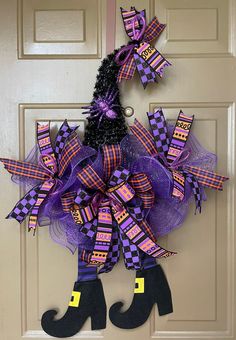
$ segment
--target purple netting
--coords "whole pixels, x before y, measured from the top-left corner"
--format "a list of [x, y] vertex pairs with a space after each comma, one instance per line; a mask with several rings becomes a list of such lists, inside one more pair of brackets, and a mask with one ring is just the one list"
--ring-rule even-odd
[[[133, 135], [128, 135], [121, 141], [121, 146], [123, 154], [123, 166], [131, 171], [131, 173], [142, 172], [146, 173], [152, 184], [155, 195], [155, 205], [150, 211], [146, 211], [146, 217], [156, 236], [163, 236], [182, 224], [187, 214], [192, 195], [191, 187], [186, 180], [185, 197], [181, 203], [178, 199], [171, 197], [173, 183], [172, 176], [169, 170], [159, 162], [158, 158], [150, 157], [145, 149]], [[77, 247], [90, 250], [93, 249], [93, 241], [80, 232], [80, 226], [75, 223], [70, 213], [65, 213], [62, 208], [61, 200], [61, 196], [67, 192], [77, 191], [82, 185], [76, 175], [79, 169], [87, 163], [91, 163], [101, 178], [103, 178], [103, 167], [102, 154], [89, 147], [83, 146], [66, 170], [65, 174], [58, 181], [40, 209], [39, 220], [40, 226], [49, 225], [50, 234], [52, 239], [59, 244], [68, 248], [71, 252], [75, 251]], [[210, 171], [214, 170], [216, 163], [216, 156], [203, 148], [191, 132], [186, 147], [191, 153], [185, 164], [190, 165], [198, 166]], [[41, 182], [17, 176], [11, 176], [14, 182], [24, 186], [27, 190]], [[37, 145], [30, 153], [26, 159], [27, 162], [38, 164], [39, 154]], [[169, 134], [172, 135], [173, 127], [169, 126], [168, 129]], [[205, 195], [203, 190], [203, 199], [206, 199]]]
[[[124, 166], [130, 169], [132, 173], [139, 172], [144, 172], [150, 180], [155, 194], [155, 204], [148, 214], [147, 219], [157, 237], [168, 234], [169, 232], [182, 224], [187, 214], [190, 203], [193, 197], [190, 185], [186, 180], [185, 185], [185, 197], [183, 201], [171, 197], [173, 185], [172, 173], [163, 165], [159, 161], [157, 157], [151, 157], [141, 143], [132, 135], [128, 135], [122, 140], [121, 145], [122, 151], [124, 155]], [[198, 166], [206, 170], [213, 171], [216, 165], [216, 156], [203, 148], [192, 133], [190, 133], [185, 149], [189, 151], [190, 154], [184, 165]], [[171, 137], [174, 128], [173, 126], [168, 126], [168, 133]], [[202, 187], [201, 186], [203, 200], [206, 200], [206, 196]]]

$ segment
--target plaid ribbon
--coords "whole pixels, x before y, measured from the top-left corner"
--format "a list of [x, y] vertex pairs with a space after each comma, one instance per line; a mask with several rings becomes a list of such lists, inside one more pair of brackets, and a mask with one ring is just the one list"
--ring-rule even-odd
[[222, 191], [223, 189], [223, 182], [224, 182], [229, 179], [229, 178], [212, 172], [207, 170], [205, 170], [195, 166], [190, 166], [186, 165], [185, 167], [184, 165], [184, 170], [185, 170], [193, 175], [202, 186], [209, 187], [213, 189]]
[[116, 145], [104, 145], [103, 148], [103, 164], [104, 170], [105, 176], [106, 174], [105, 180], [107, 180], [110, 178], [113, 171], [115, 169], [121, 164], [122, 158], [121, 150], [119, 146], [120, 145], [114, 144]]
[[146, 23], [146, 13], [144, 9], [140, 12], [135, 9], [133, 6], [130, 10], [125, 10], [121, 7], [121, 13], [124, 26], [126, 32], [131, 41], [127, 46], [122, 47], [116, 56], [116, 61], [118, 65], [121, 65], [118, 75], [118, 83], [123, 79], [131, 79], [135, 72], [136, 67], [139, 74], [144, 88], [146, 88], [147, 84], [151, 82], [157, 82], [157, 74], [160, 78], [163, 76], [164, 68], [171, 65], [154, 47], [150, 45], [150, 42], [159, 36], [165, 28], [166, 25], [159, 23], [158, 19], [155, 16], [147, 26]]
[[[19, 200], [13, 209], [6, 218], [14, 218], [21, 223], [29, 214], [29, 219], [28, 228], [34, 230], [35, 233], [37, 225], [39, 211], [46, 198], [52, 190], [60, 181], [68, 164], [78, 152], [81, 146], [78, 142], [78, 138], [73, 134], [77, 127], [71, 128], [65, 120], [58, 131], [55, 142], [55, 150], [53, 149], [50, 134], [50, 127], [49, 123], [43, 125], [41, 124], [37, 124], [37, 140], [40, 153], [39, 164], [35, 164], [22, 161], [17, 161], [1, 158], [0, 160], [9, 173], [20, 176], [40, 181], [38, 185], [26, 193], [24, 197]], [[68, 197], [64, 199], [64, 204], [68, 206]]]
[[150, 208], [153, 206], [155, 197], [151, 184], [146, 174], [142, 173], [139, 173], [132, 175], [129, 180], [130, 185], [132, 186], [137, 196], [141, 198], [142, 199], [143, 207], [146, 208]]
[[[86, 253], [88, 265], [93, 265], [97, 266], [104, 265], [102, 271], [110, 271], [118, 260], [119, 256], [118, 248], [121, 247], [124, 254], [125, 265], [130, 269], [137, 269], [141, 267], [140, 258], [140, 251], [144, 252], [154, 257], [165, 257], [175, 254], [156, 244], [155, 238], [151, 230], [146, 221], [144, 221], [143, 207], [137, 203], [137, 198], [144, 202], [144, 207], [150, 207], [153, 202], [153, 193], [149, 195], [148, 200], [146, 194], [153, 191], [150, 182], [145, 174], [136, 174], [132, 176], [127, 169], [121, 167], [121, 157], [117, 162], [117, 156], [120, 148], [117, 144], [115, 152], [113, 146], [105, 146], [103, 149], [103, 162], [109, 163], [104, 168], [112, 172], [108, 181], [106, 182], [100, 177], [92, 165], [88, 165], [79, 171], [77, 176], [86, 189], [79, 190], [75, 199], [71, 199], [71, 212], [75, 222], [80, 225], [80, 231], [94, 239], [94, 248], [92, 252]], [[67, 199], [65, 205], [65, 212], [69, 211]], [[135, 196], [135, 205], [130, 203]], [[89, 193], [91, 189], [94, 190], [93, 196]], [[119, 236], [119, 243], [117, 240], [116, 231]], [[85, 212], [89, 210], [90, 214]]]
[[136, 119], [134, 125], [130, 129], [133, 134], [143, 146], [151, 157], [158, 157], [159, 161], [171, 171], [173, 180], [173, 184], [172, 197], [176, 197], [183, 201], [185, 194], [185, 180], [188, 181], [192, 189], [196, 204], [196, 210], [200, 212], [201, 210], [202, 195], [200, 186], [207, 187], [218, 190], [223, 190], [223, 182], [229, 178], [217, 174], [213, 172], [205, 170], [195, 166], [185, 165], [185, 162], [190, 154], [186, 149], [186, 145], [190, 131], [195, 116], [188, 117], [181, 110], [178, 116], [174, 130], [171, 138], [169, 138], [167, 131], [167, 124], [162, 109], [160, 108], [153, 113], [149, 112], [147, 113], [151, 130], [151, 133], [139, 122]]

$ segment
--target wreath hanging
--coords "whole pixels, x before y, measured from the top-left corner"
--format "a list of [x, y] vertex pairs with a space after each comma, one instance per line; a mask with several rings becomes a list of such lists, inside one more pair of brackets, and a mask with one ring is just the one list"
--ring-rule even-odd
[[135, 286], [133, 300], [128, 310], [121, 312], [122, 302], [118, 302], [110, 307], [109, 316], [112, 323], [119, 328], [128, 329], [135, 328], [141, 325], [148, 319], [153, 305], [157, 304], [160, 316], [173, 311], [170, 287], [161, 266], [156, 259], [176, 255], [174, 251], [165, 249], [158, 244], [158, 238], [182, 224], [186, 216], [192, 197], [195, 201], [196, 212], [201, 212], [202, 201], [206, 199], [204, 188], [222, 190], [223, 184], [228, 178], [215, 173], [216, 156], [203, 148], [191, 132], [194, 116], [189, 117], [180, 110], [175, 126], [167, 124], [162, 109], [147, 113], [150, 126], [150, 132], [137, 119], [128, 132], [120, 100], [119, 83], [122, 79], [131, 79], [137, 69], [144, 88], [150, 83], [157, 82], [157, 76], [162, 77], [164, 68], [171, 65], [150, 43], [166, 28], [155, 17], [147, 25], [145, 10], [139, 12], [133, 7], [129, 10], [120, 9], [125, 30], [130, 40], [127, 45], [123, 46], [106, 57], [99, 68], [92, 101], [90, 105], [85, 107], [88, 121], [83, 142], [79, 138], [76, 132], [77, 127], [71, 127], [65, 119], [53, 141], [50, 134], [50, 123], [37, 125], [37, 144], [25, 161], [17, 161], [3, 158], [0, 159], [7, 171], [12, 174], [12, 180], [26, 188], [26, 193], [16, 204], [7, 217], [16, 219], [20, 224], [29, 216], [28, 229], [35, 233], [38, 226], [49, 225], [50, 234], [53, 240], [78, 254], [78, 273], [67, 311], [61, 319], [55, 320], [56, 310], [44, 312], [41, 322], [44, 331], [54, 337], [69, 337], [79, 332], [87, 318], [91, 317], [91, 330], [106, 328], [106, 318], [107, 308], [100, 275], [112, 271], [119, 260], [122, 252], [126, 269], [136, 271]]

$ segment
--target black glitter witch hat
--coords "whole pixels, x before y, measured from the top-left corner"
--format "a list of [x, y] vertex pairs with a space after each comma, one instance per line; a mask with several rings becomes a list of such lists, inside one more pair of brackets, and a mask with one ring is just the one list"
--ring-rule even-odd
[[95, 90], [93, 95], [93, 99], [90, 106], [85, 107], [88, 111], [84, 113], [89, 113], [88, 124], [86, 127], [84, 139], [84, 144], [92, 147], [96, 149], [105, 144], [111, 145], [119, 143], [127, 133], [127, 127], [125, 122], [125, 118], [123, 114], [123, 109], [120, 102], [120, 96], [117, 78], [120, 67], [116, 64], [115, 60], [116, 50], [103, 60], [98, 72], [97, 79], [95, 85]]

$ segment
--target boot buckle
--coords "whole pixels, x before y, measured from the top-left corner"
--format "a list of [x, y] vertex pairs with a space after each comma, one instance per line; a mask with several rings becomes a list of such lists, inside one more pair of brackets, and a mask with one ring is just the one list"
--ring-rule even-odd
[[144, 293], [144, 278], [136, 278], [135, 281], [135, 286], [134, 293]]
[[72, 291], [71, 300], [69, 303], [69, 306], [72, 307], [78, 307], [79, 305], [81, 293], [82, 292]]

